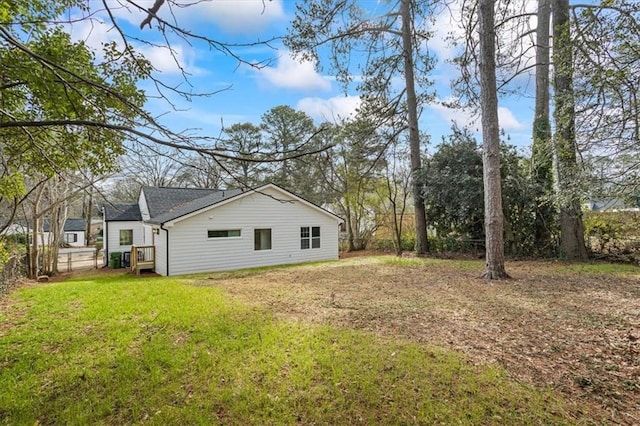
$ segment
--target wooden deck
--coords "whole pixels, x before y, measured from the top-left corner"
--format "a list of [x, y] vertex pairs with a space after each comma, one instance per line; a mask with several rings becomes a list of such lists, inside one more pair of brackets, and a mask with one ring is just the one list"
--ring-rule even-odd
[[138, 275], [139, 275], [142, 270], [155, 270], [155, 246], [150, 245], [148, 246], [132, 246], [131, 251], [130, 270]]

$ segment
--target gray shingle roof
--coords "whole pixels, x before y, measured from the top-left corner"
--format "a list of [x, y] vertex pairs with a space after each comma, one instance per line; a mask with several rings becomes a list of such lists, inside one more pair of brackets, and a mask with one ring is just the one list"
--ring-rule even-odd
[[154, 187], [146, 186], [141, 189], [144, 193], [148, 208], [150, 217], [154, 218], [177, 208], [177, 207], [212, 194], [219, 192], [221, 190], [215, 189], [185, 188], [159, 187]]
[[[62, 231], [68, 232], [86, 231], [86, 220], [83, 218], [67, 218]], [[50, 232], [50, 224], [49, 220], [43, 220], [43, 232]]]
[[135, 204], [108, 204], [104, 206], [105, 214], [105, 221], [141, 221], [142, 219], [139, 207], [137, 203]]
[[[269, 183], [252, 189], [229, 189], [225, 190], [215, 189], [156, 187], [146, 186], [142, 188], [149, 212], [150, 218], [146, 223], [157, 224], [163, 224], [214, 205], [242, 194], [247, 191], [258, 191]], [[138, 204], [120, 205], [105, 205], [105, 220], [110, 221], [142, 221]], [[322, 207], [316, 206], [331, 215], [336, 216]]]
[[162, 224], [202, 209], [213, 205], [242, 193], [243, 191], [239, 189], [224, 190], [210, 189], [168, 188], [145, 187], [143, 189], [149, 209], [150, 217], [149, 223]]
[[83, 218], [68, 218], [65, 223], [64, 227], [64, 231], [68, 232], [71, 231], [86, 231], [86, 220]]

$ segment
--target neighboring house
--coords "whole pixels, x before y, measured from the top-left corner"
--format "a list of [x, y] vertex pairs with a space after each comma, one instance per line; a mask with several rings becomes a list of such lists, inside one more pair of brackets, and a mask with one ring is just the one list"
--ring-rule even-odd
[[[142, 217], [140, 222], [133, 222], [136, 211], [132, 205], [127, 218], [133, 241], [138, 237], [141, 241], [133, 244], [153, 245], [155, 249], [155, 271], [161, 275], [173, 275], [228, 270], [281, 264], [338, 259], [338, 230], [342, 219], [330, 212], [274, 184], [267, 184], [250, 190], [231, 190], [143, 187], [140, 193], [137, 213]], [[119, 238], [124, 227], [105, 208], [105, 241], [110, 241], [105, 247], [105, 259], [109, 258], [109, 253], [121, 249], [124, 245], [114, 248], [111, 242]]]
[[[64, 235], [63, 235], [62, 243], [72, 247], [83, 247], [85, 244], [86, 222], [85, 218], [68, 218], [65, 222], [63, 228]], [[46, 219], [43, 224], [43, 230], [40, 241], [42, 245], [49, 245], [53, 240], [53, 236], [49, 235], [50, 229], [50, 223]]]
[[590, 200], [585, 203], [583, 207], [587, 210], [594, 211], [616, 211], [625, 210], [626, 206], [623, 200], [614, 198], [606, 199]]
[[7, 228], [3, 230], [1, 234], [4, 235], [24, 235], [26, 236], [29, 232], [30, 230], [28, 226], [23, 224], [17, 223], [11, 223]]

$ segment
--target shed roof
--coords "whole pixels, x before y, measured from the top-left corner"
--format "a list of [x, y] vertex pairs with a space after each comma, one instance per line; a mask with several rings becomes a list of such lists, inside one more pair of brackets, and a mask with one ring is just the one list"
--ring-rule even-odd
[[83, 218], [68, 218], [66, 221], [63, 229], [68, 232], [71, 231], [86, 231], [86, 220]]
[[[86, 231], [86, 220], [83, 218], [67, 218], [64, 225], [63, 230], [65, 232], [71, 232]], [[49, 220], [43, 220], [43, 232], [50, 232], [50, 224]]]
[[142, 218], [138, 204], [108, 204], [104, 206], [104, 213], [105, 221], [141, 221]]

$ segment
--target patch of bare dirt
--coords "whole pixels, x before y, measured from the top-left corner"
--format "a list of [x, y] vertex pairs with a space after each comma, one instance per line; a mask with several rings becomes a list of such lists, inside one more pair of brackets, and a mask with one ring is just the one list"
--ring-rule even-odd
[[477, 269], [461, 267], [457, 262], [428, 262], [414, 266], [395, 265], [375, 258], [353, 258], [338, 263], [284, 269], [236, 278], [221, 275], [198, 283], [219, 287], [245, 302], [267, 307], [278, 315], [299, 320], [368, 330], [384, 336], [395, 336], [463, 352], [475, 363], [500, 365], [515, 379], [531, 385], [552, 387], [567, 397], [593, 407], [594, 418], [605, 417], [607, 422], [622, 424], [640, 424], [640, 274], [593, 274], [561, 271], [556, 263], [514, 262], [506, 267], [513, 280], [491, 282], [479, 279], [482, 267], [479, 262]]

